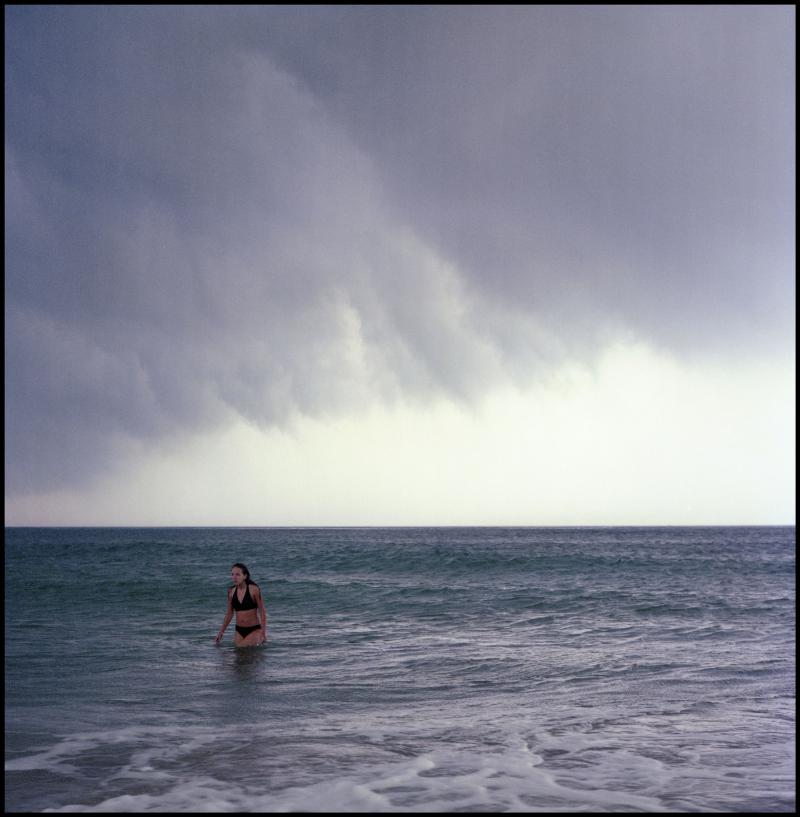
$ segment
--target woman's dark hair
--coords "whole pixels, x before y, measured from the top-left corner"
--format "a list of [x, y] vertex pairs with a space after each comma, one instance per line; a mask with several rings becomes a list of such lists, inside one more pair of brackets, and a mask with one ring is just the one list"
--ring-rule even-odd
[[258, 587], [257, 583], [251, 580], [249, 570], [243, 563], [234, 563], [231, 567], [236, 567], [240, 569], [244, 573], [245, 577], [246, 584], [249, 585], [251, 584]]

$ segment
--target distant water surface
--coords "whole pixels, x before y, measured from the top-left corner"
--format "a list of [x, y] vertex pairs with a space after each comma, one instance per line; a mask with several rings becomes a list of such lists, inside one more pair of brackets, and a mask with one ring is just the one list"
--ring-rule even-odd
[[[6, 811], [789, 811], [795, 810], [795, 528], [671, 528], [6, 529], [5, 554]], [[223, 618], [230, 568], [234, 561], [245, 562], [265, 593], [270, 639], [266, 648], [234, 649], [231, 624], [221, 647], [212, 642]]]

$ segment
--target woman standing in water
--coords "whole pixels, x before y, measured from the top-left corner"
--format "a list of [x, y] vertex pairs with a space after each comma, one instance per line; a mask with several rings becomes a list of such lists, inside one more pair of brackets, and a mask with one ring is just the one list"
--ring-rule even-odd
[[234, 646], [256, 646], [266, 642], [267, 632], [267, 618], [262, 596], [259, 586], [251, 580], [248, 568], [243, 563], [237, 563], [232, 566], [231, 577], [234, 583], [228, 590], [226, 615], [222, 625], [215, 639], [215, 643], [219, 643], [235, 611], [236, 617], [234, 640]]

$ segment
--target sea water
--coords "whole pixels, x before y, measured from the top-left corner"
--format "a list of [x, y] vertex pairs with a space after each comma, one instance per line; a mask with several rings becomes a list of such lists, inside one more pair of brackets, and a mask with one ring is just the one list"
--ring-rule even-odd
[[[6, 529], [5, 663], [6, 811], [489, 811], [793, 811], [795, 807], [795, 528], [670, 528]], [[224, 617], [231, 564], [244, 561], [265, 595], [270, 637], [267, 646], [239, 649], [232, 645], [233, 623], [220, 646], [213, 641]]]

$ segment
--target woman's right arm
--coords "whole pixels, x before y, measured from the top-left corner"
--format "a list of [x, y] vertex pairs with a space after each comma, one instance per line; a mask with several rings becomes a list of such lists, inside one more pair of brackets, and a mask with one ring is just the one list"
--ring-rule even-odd
[[222, 625], [218, 633], [215, 638], [215, 643], [219, 643], [223, 636], [225, 631], [233, 616], [233, 611], [231, 603], [232, 594], [229, 589], [227, 599], [227, 605], [226, 614]]

